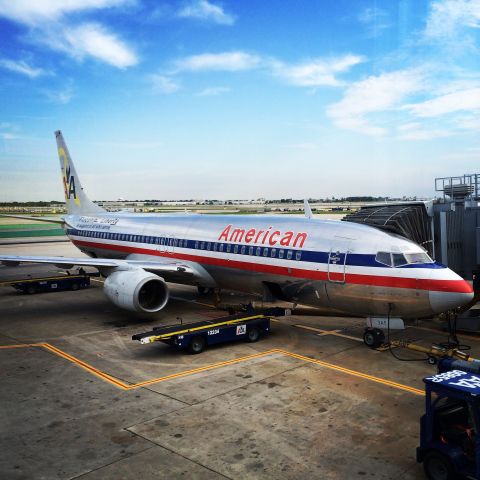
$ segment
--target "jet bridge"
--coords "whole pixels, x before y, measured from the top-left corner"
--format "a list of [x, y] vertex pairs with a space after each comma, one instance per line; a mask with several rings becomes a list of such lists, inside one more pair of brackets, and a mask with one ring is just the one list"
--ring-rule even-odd
[[357, 211], [347, 215], [342, 219], [345, 221], [359, 223], [375, 227], [388, 232], [400, 235], [413, 241], [421, 246], [432, 256], [434, 256], [434, 249], [432, 231], [432, 209], [433, 201], [426, 202], [405, 202], [370, 205], [362, 207]]
[[398, 202], [363, 206], [357, 211], [346, 215], [343, 220], [357, 223], [361, 223], [403, 236], [422, 246], [435, 260], [446, 265], [467, 280], [478, 280], [475, 282], [480, 288], [480, 174], [468, 174], [463, 176], [435, 178], [435, 190], [439, 198], [428, 201]]

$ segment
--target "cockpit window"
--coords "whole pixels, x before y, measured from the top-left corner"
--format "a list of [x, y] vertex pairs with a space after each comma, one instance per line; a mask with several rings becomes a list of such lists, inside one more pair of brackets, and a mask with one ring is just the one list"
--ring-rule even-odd
[[381, 252], [377, 252], [375, 260], [379, 263], [383, 264], [390, 267], [399, 267], [414, 264], [418, 264], [433, 263], [433, 261], [427, 254], [423, 252], [413, 253], [399, 253]]
[[392, 255], [394, 268], [395, 267], [397, 267], [405, 265], [408, 263], [404, 255], [402, 254], [397, 253], [393, 253]]
[[392, 266], [391, 256], [390, 252], [378, 252], [376, 256], [376, 261], [390, 267]]
[[408, 263], [408, 264], [427, 263], [433, 263], [433, 261], [429, 256], [429, 255], [423, 252], [418, 252], [420, 253], [411, 253], [405, 254], [405, 257]]

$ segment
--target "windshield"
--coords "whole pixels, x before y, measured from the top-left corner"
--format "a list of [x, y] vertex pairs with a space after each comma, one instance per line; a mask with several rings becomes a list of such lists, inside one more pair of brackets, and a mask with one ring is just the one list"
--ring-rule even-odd
[[382, 252], [378, 252], [376, 256], [376, 260], [377, 262], [390, 267], [397, 267], [414, 264], [418, 264], [433, 263], [433, 260], [424, 252], [409, 253], [401, 254], [403, 253]]

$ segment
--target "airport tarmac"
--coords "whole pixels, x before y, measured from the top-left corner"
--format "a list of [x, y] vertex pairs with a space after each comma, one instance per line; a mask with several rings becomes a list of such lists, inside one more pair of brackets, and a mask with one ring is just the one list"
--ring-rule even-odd
[[[277, 318], [272, 324], [272, 334], [259, 342], [222, 345], [193, 356], [160, 343], [145, 345], [130, 340], [133, 334], [149, 330], [154, 326], [214, 318], [226, 314], [214, 308], [209, 297], [198, 297], [195, 288], [171, 284], [172, 299], [165, 309], [149, 318], [117, 309], [103, 296], [101, 279], [93, 279], [91, 289], [31, 295], [19, 294], [10, 287], [0, 287], [0, 479], [104, 479], [197, 478], [202, 479], [319, 478], [423, 479], [423, 470], [414, 460], [424, 399], [422, 378], [436, 371], [424, 362], [400, 362], [387, 351], [371, 351], [361, 342], [364, 320], [350, 318], [299, 316]], [[0, 251], [6, 254], [82, 255], [69, 243], [61, 242], [0, 245]], [[446, 335], [425, 322], [402, 331], [400, 337], [414, 339], [425, 345], [444, 340]], [[51, 272], [55, 267], [26, 265], [16, 268], [0, 266], [0, 280]], [[467, 336], [459, 338], [472, 346], [473, 356], [480, 356], [480, 338]], [[395, 350], [400, 357], [413, 358], [412, 353]], [[228, 294], [229, 301], [235, 301], [236, 295]]]

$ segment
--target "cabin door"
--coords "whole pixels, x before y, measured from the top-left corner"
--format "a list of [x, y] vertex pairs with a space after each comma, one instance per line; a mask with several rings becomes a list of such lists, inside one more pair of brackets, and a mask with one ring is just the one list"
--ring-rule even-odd
[[348, 253], [348, 250], [343, 251], [336, 249], [331, 249], [328, 256], [327, 277], [328, 281], [335, 283], [345, 283], [345, 272]]
[[329, 252], [327, 270], [327, 280], [332, 283], [344, 284], [346, 279], [347, 261], [348, 256], [351, 251], [351, 244], [354, 239], [345, 237], [335, 236], [333, 244]]

